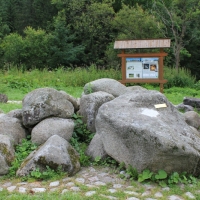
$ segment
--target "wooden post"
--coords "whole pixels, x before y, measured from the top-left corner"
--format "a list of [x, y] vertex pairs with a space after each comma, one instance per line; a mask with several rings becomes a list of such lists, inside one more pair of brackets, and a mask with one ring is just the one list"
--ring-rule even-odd
[[122, 55], [124, 56], [121, 57], [122, 61], [122, 70], [121, 68], [122, 72], [122, 84], [126, 85], [125, 84], [126, 76], [126, 61], [125, 54], [125, 50], [122, 50]]
[[[164, 73], [163, 68], [163, 57], [162, 55], [159, 59], [159, 80], [164, 80], [163, 73]], [[160, 92], [163, 93], [164, 84], [162, 83], [160, 83]], [[163, 49], [160, 49], [160, 52], [161, 54], [164, 53]]]

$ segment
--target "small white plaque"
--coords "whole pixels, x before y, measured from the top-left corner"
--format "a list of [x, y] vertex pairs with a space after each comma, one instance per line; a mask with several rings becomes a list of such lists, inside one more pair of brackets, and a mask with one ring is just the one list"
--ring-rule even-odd
[[165, 103], [164, 104], [160, 104], [154, 105], [156, 109], [157, 108], [166, 108], [167, 106]]

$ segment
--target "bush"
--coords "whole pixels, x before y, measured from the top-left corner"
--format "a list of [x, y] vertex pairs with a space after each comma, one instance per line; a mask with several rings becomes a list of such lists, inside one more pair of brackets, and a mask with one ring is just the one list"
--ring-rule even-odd
[[193, 87], [195, 83], [195, 77], [191, 75], [191, 72], [187, 69], [183, 68], [179, 68], [179, 69], [178, 73], [175, 68], [164, 67], [164, 78], [168, 81], [165, 85], [165, 88], [178, 87]]

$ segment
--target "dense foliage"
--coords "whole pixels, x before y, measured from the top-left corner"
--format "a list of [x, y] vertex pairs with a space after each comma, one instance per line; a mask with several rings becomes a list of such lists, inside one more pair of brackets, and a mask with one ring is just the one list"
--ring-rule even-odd
[[72, 68], [88, 66], [94, 63], [101, 69], [103, 67], [116, 67], [120, 65], [120, 60], [116, 57], [117, 51], [113, 49], [114, 40], [121, 39], [169, 38], [172, 42], [171, 48], [167, 50], [169, 55], [164, 63], [170, 67], [176, 67], [177, 71], [181, 66], [191, 70], [193, 75], [200, 79], [199, 53], [200, 27], [198, 22], [200, 18], [200, 4], [198, 0], [93, 0], [42, 0], [0, 0], [0, 70], [12, 64], [28, 69], [45, 69], [43, 68], [55, 69], [61, 66], [68, 68]]

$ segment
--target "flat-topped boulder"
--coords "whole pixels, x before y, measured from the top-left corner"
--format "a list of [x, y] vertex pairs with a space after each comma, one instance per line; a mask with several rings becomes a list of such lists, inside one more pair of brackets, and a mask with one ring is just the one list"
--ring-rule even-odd
[[[129, 164], [141, 171], [145, 169], [149, 169], [152, 171], [156, 171], [162, 169], [169, 173], [176, 171], [181, 172], [185, 171], [195, 175], [200, 175], [200, 138], [190, 126], [186, 123], [183, 115], [168, 101], [164, 95], [159, 92], [155, 91], [136, 90], [136, 91], [122, 95], [104, 104], [99, 108], [95, 123], [97, 133], [101, 139], [100, 142], [104, 144], [102, 146], [107, 154], [122, 164], [123, 161], [128, 166]], [[154, 107], [158, 104], [166, 104], [166, 107], [156, 108]], [[91, 150], [93, 147], [89, 147]], [[99, 155], [96, 152], [95, 155]]]

